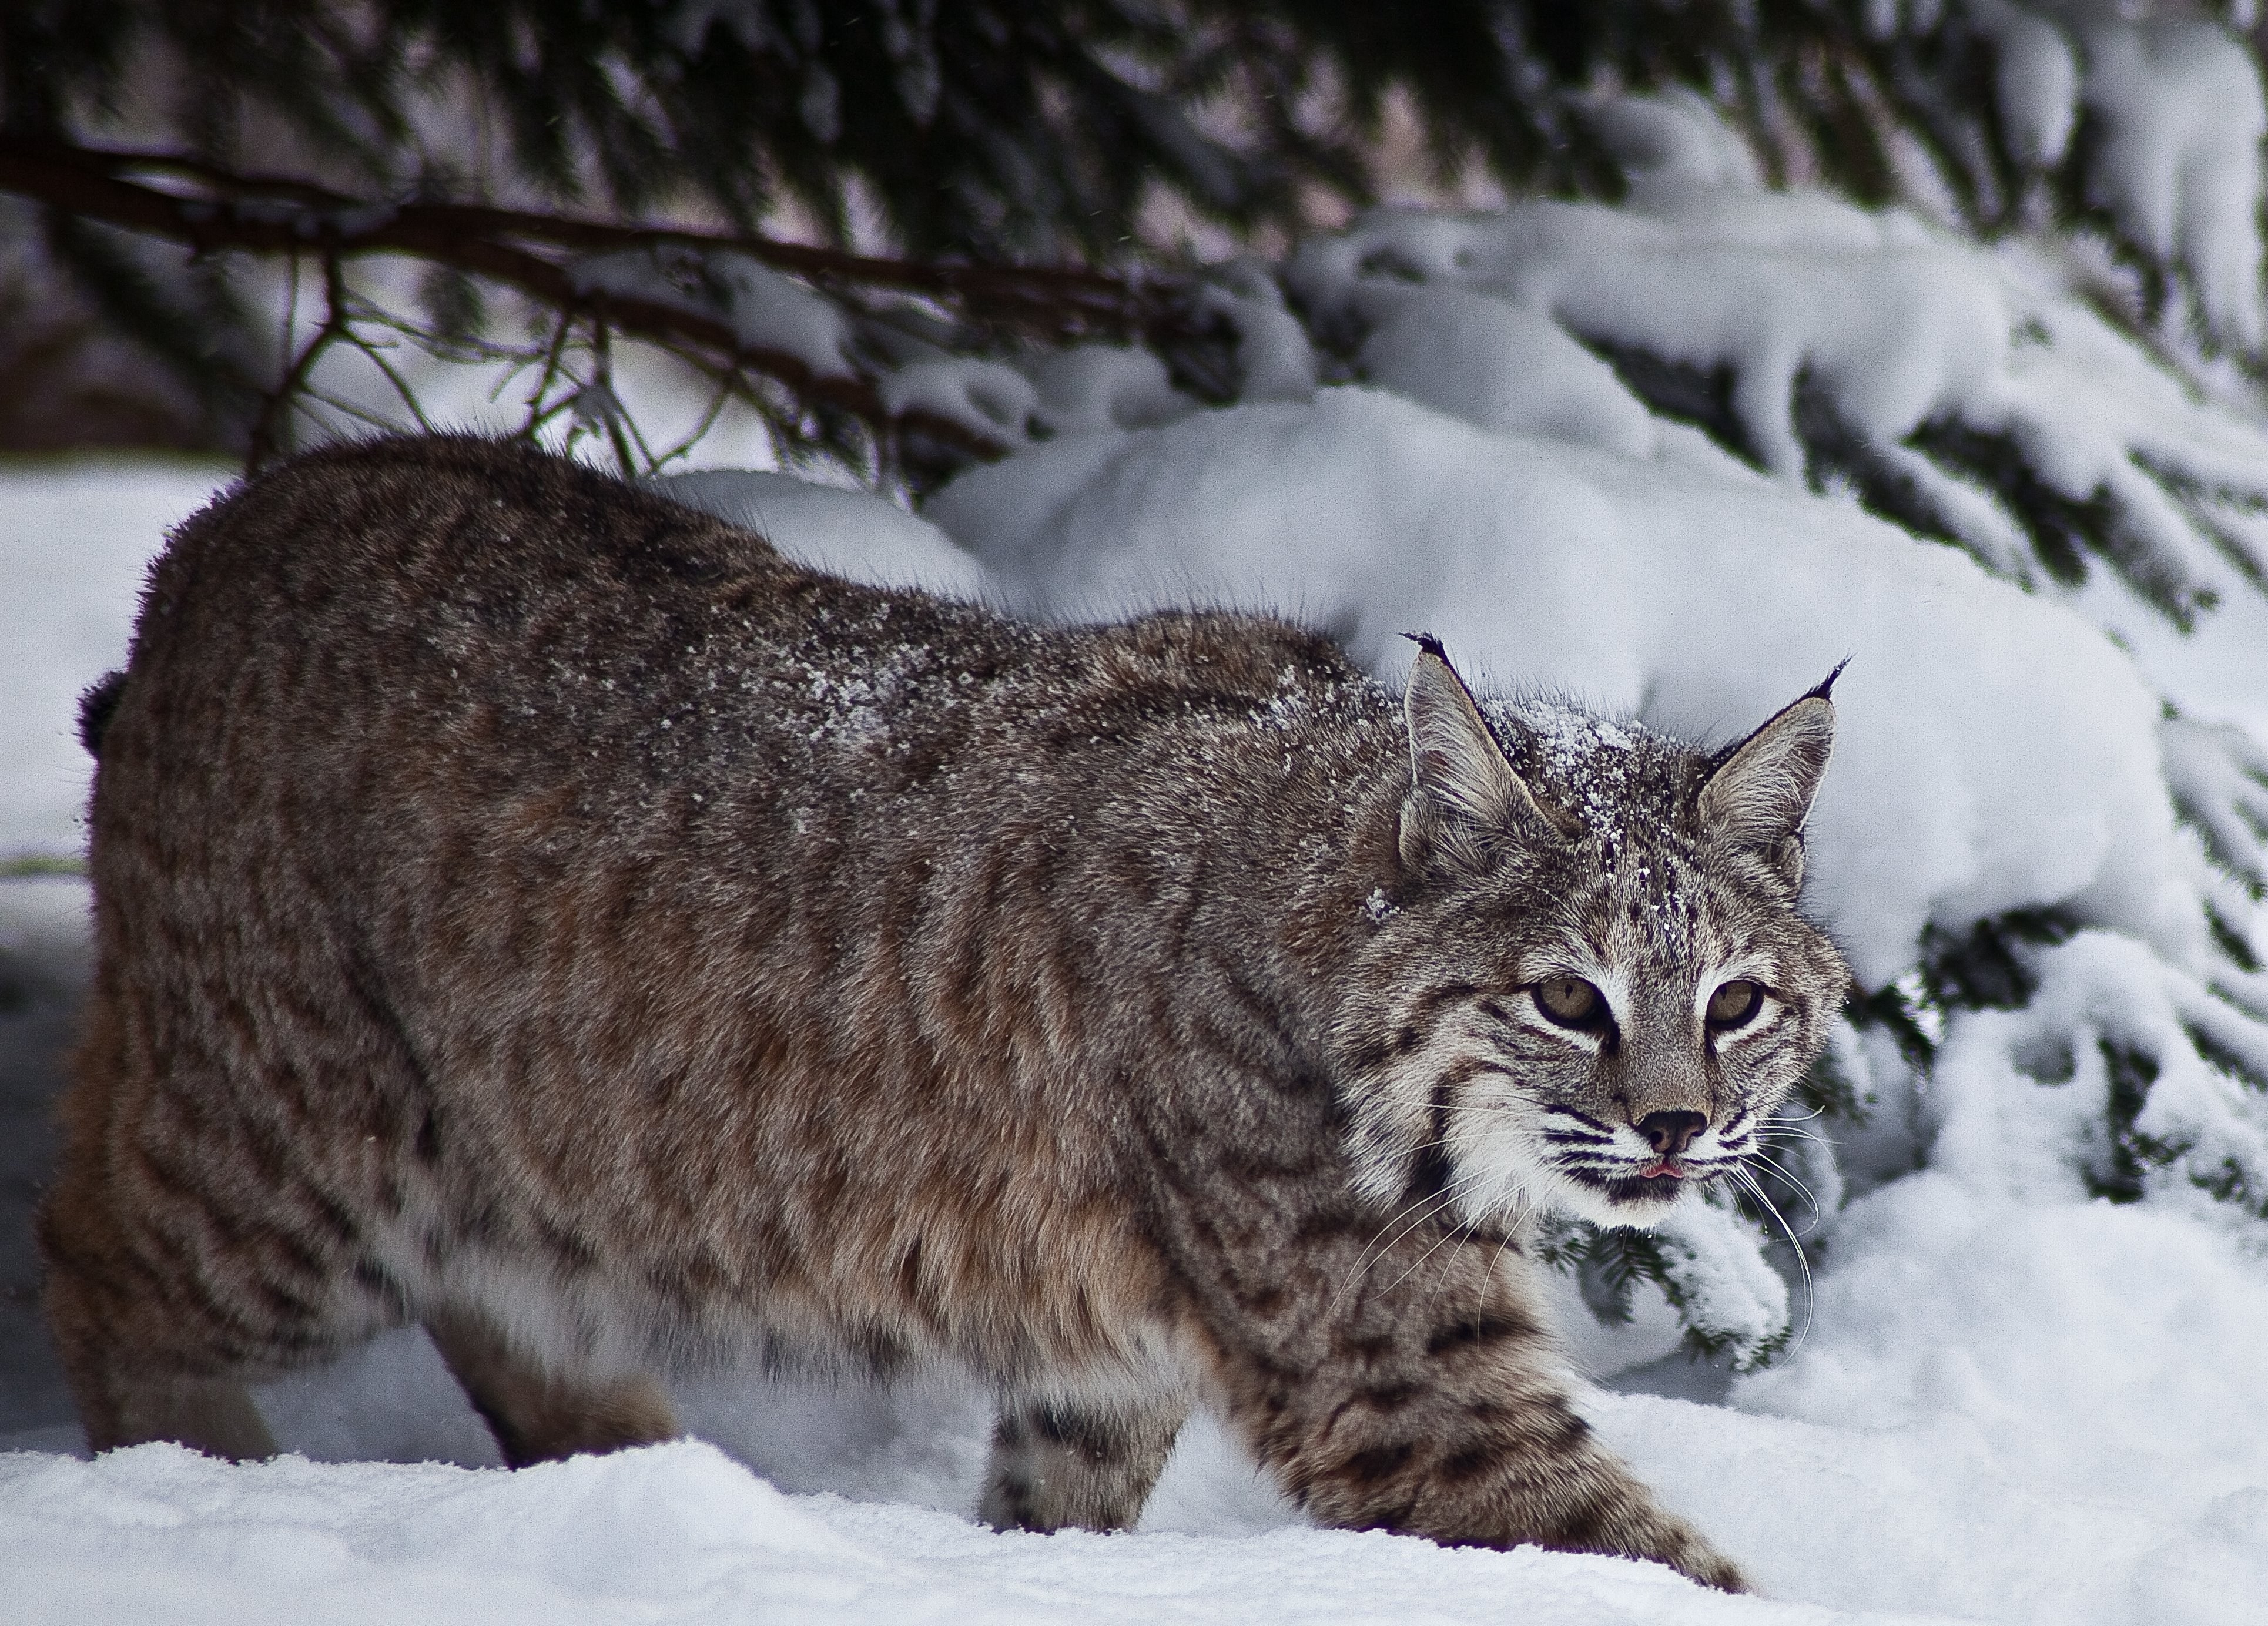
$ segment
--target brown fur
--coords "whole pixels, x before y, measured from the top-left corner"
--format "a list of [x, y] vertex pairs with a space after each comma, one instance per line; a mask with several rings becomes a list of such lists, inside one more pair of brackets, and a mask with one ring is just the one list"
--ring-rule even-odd
[[[152, 574], [124, 685], [107, 695], [92, 843], [99, 966], [43, 1233], [52, 1328], [97, 1449], [161, 1437], [241, 1457], [274, 1448], [242, 1387], [409, 1320], [424, 1322], [514, 1462], [666, 1438], [676, 1427], [653, 1375], [747, 1357], [874, 1371], [949, 1354], [990, 1376], [1005, 1403], [984, 1511], [1000, 1523], [1122, 1525], [1135, 1518], [1191, 1402], [1222, 1409], [1292, 1496], [1325, 1523], [1654, 1557], [1724, 1587], [1738, 1574], [1599, 1446], [1571, 1409], [1523, 1255], [1518, 1203], [1476, 1200], [1452, 1121], [1488, 1069], [1441, 1037], [1504, 1016], [1534, 1028], [1536, 888], [1601, 868], [1539, 756], [1503, 791], [1506, 759], [1434, 654], [1421, 655], [1408, 714], [1319, 636], [1258, 617], [1186, 614], [1059, 632], [800, 570], [755, 536], [529, 450], [434, 438], [328, 450], [266, 476], [184, 525]], [[1648, 1115], [1693, 1108], [1731, 1141], [1815, 1053], [1841, 969], [1793, 909], [1794, 828], [1785, 818], [1730, 854], [1697, 809], [1705, 791], [1748, 809], [1722, 761], [1655, 741], [1665, 815], [1710, 885], [1748, 912], [1718, 936], [1793, 957], [1783, 1043], [1749, 1071], [1666, 1017], [1655, 1024], [1704, 1060], [1598, 1077], [1582, 1115], [1642, 1144]], [[1691, 1005], [1694, 945], [1657, 955]], [[1408, 726], [1441, 732], [1413, 775]]]

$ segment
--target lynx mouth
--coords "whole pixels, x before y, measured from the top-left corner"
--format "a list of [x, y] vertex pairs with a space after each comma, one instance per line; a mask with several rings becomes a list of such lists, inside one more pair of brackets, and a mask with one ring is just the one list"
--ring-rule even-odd
[[1611, 1207], [1656, 1210], [1675, 1201], [1689, 1183], [1704, 1178], [1686, 1166], [1661, 1159], [1631, 1174], [1610, 1176], [1583, 1169], [1566, 1170], [1571, 1178], [1602, 1195]]

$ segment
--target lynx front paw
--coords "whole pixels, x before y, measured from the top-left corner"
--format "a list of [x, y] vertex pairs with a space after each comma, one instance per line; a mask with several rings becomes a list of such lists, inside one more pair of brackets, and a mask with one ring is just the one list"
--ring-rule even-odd
[[1747, 1593], [1752, 1589], [1739, 1568], [1685, 1521], [1659, 1511], [1649, 1510], [1624, 1522], [1622, 1528], [1599, 1532], [1599, 1539], [1550, 1543], [1578, 1549], [1605, 1552], [1662, 1563], [1701, 1584], [1730, 1593]]
[[1185, 1413], [1178, 1405], [1132, 1405], [1094, 1412], [1063, 1404], [1012, 1402], [1004, 1406], [996, 1430], [979, 1517], [997, 1528], [1049, 1531], [1068, 1527], [1108, 1531], [1133, 1526], [1173, 1447]]
[[1697, 1534], [1688, 1532], [1685, 1540], [1671, 1551], [1652, 1556], [1704, 1585], [1730, 1593], [1747, 1593], [1753, 1590], [1738, 1567]]

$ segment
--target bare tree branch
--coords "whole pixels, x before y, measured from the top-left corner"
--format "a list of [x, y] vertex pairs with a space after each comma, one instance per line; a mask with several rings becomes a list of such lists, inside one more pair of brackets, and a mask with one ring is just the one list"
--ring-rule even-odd
[[[569, 316], [591, 313], [593, 304], [555, 252], [589, 253], [674, 245], [738, 254], [835, 291], [863, 289], [924, 294], [952, 303], [966, 319], [1052, 343], [1096, 335], [1129, 338], [1182, 325], [1177, 282], [1137, 281], [1080, 269], [909, 263], [741, 236], [607, 224], [474, 205], [363, 202], [291, 177], [237, 173], [173, 154], [99, 151], [0, 134], [0, 191], [13, 192], [76, 217], [180, 243], [200, 254], [228, 251], [275, 255], [320, 253], [328, 268], [361, 254], [406, 254], [510, 287]], [[1012, 446], [954, 419], [917, 408], [893, 414], [869, 378], [820, 374], [797, 355], [748, 343], [727, 324], [693, 311], [615, 291], [605, 297], [605, 320], [616, 331], [693, 354], [719, 372], [755, 372], [777, 380], [799, 400], [850, 412], [884, 440], [909, 431], [982, 460], [1004, 456]], [[303, 386], [315, 356], [338, 336], [337, 305], [278, 387], [286, 395]], [[272, 401], [254, 432], [254, 462], [271, 453], [281, 418]], [[138, 171], [193, 184], [194, 195], [129, 178]]]
[[[254, 425], [247, 460], [247, 472], [256, 472], [285, 448], [286, 425], [297, 399], [307, 384], [313, 367], [328, 349], [348, 334], [347, 304], [341, 266], [337, 254], [326, 253], [323, 261], [326, 306], [323, 322], [295, 357], [275, 388], [265, 395], [260, 415]], [[293, 298], [297, 298], [297, 269], [295, 265]]]
[[[894, 289], [953, 298], [973, 316], [1065, 338], [1100, 333], [1130, 337], [1172, 314], [1172, 300], [1182, 284], [1168, 276], [1138, 278], [1075, 267], [1028, 267], [892, 260], [745, 235], [703, 232], [659, 224], [626, 224], [475, 205], [420, 202], [396, 205], [396, 213], [428, 229], [590, 252], [673, 245], [735, 253], [819, 283]], [[372, 207], [353, 198], [291, 176], [231, 172], [198, 159], [165, 153], [68, 148], [72, 159], [114, 178], [142, 171], [180, 175], [232, 198], [267, 196], [332, 212]]]

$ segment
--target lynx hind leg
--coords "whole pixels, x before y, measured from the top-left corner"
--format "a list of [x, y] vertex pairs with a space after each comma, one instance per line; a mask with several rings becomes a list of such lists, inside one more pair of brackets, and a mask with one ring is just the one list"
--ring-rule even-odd
[[226, 1373], [203, 1373], [138, 1363], [132, 1357], [139, 1341], [101, 1313], [86, 1286], [68, 1273], [51, 1269], [44, 1299], [51, 1335], [78, 1409], [90, 1449], [97, 1453], [152, 1441], [173, 1441], [215, 1457], [241, 1461], [276, 1455], [277, 1446], [243, 1381]]
[[426, 1318], [426, 1329], [478, 1413], [488, 1424], [508, 1465], [514, 1467], [663, 1442], [682, 1435], [670, 1401], [660, 1383], [643, 1373], [608, 1379], [556, 1370], [512, 1345], [490, 1320], [476, 1312], [458, 1309]]
[[108, 1421], [114, 1434], [108, 1441], [98, 1441], [90, 1424], [89, 1447], [99, 1451], [118, 1445], [158, 1440], [172, 1440], [210, 1456], [235, 1461], [256, 1461], [277, 1455], [278, 1446], [244, 1382], [231, 1378], [143, 1377], [118, 1383], [111, 1389]]
[[979, 1518], [998, 1528], [1049, 1531], [1071, 1527], [1102, 1531], [1128, 1528], [1136, 1522], [1169, 1455], [1187, 1414], [1185, 1405], [1153, 1402], [1090, 1408], [1056, 1402], [1005, 1402], [993, 1438]]
[[272, 1457], [278, 1449], [240, 1374], [313, 1342], [320, 1332], [295, 1312], [313, 1289], [292, 1251], [217, 1209], [220, 1199], [161, 1155], [169, 1147], [109, 1134], [112, 1103], [131, 1085], [114, 1011], [99, 989], [88, 1005], [75, 1084], [60, 1104], [66, 1136], [61, 1166], [35, 1219], [43, 1269], [42, 1303], [52, 1345], [74, 1396], [90, 1449], [98, 1453], [149, 1442], [173, 1441], [213, 1456], [240, 1460]]

